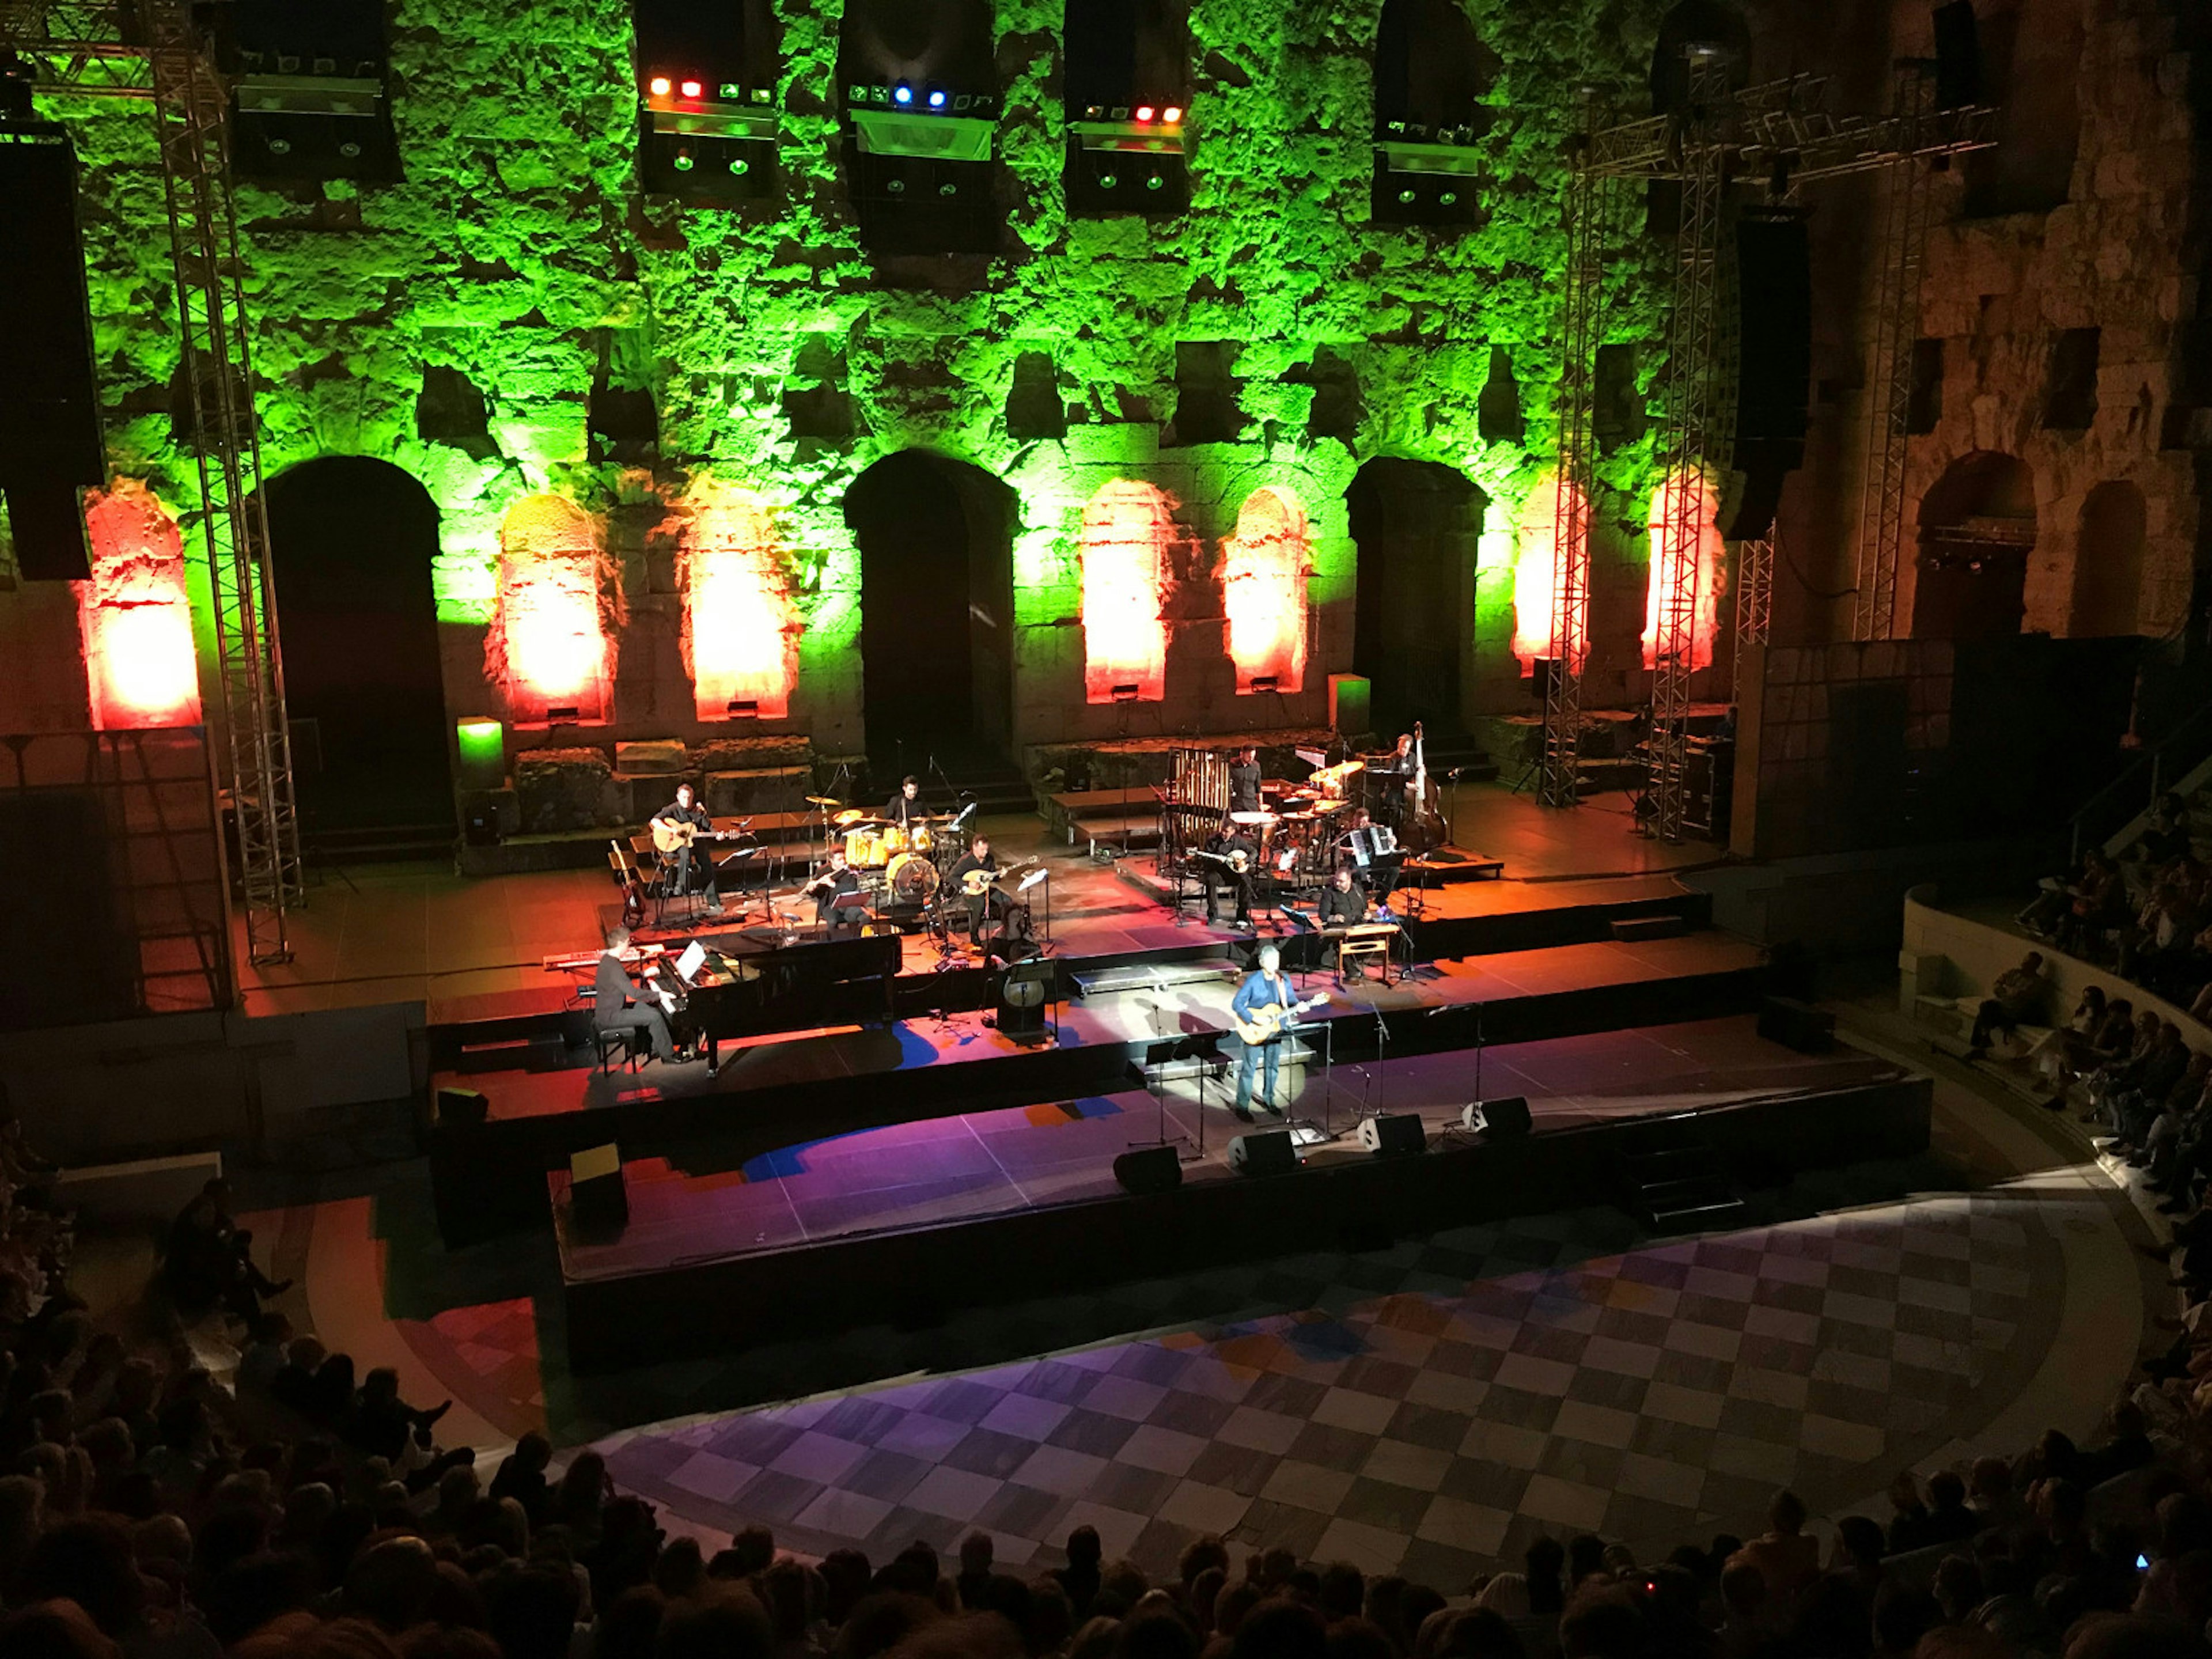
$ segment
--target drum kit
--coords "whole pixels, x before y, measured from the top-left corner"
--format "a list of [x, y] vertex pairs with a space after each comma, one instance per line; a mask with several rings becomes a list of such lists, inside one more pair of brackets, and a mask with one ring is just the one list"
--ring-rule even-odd
[[957, 847], [956, 817], [949, 814], [917, 817], [902, 825], [830, 798], [808, 797], [808, 802], [823, 813], [826, 839], [842, 840], [849, 866], [860, 874], [865, 890], [896, 903], [923, 904], [935, 895], [941, 883], [939, 859]]

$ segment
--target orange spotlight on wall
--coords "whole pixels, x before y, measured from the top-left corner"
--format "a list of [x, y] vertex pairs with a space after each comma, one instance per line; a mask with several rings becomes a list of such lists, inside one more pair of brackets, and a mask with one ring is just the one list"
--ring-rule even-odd
[[1532, 675], [1535, 660], [1557, 655], [1556, 617], [1558, 583], [1558, 477], [1555, 470], [1540, 474], [1523, 501], [1516, 528], [1517, 550], [1514, 586], [1515, 621], [1510, 650], [1519, 660], [1523, 678]]
[[180, 534], [173, 520], [143, 484], [125, 481], [110, 491], [88, 493], [86, 515], [91, 550], [91, 577], [76, 584], [93, 724], [100, 731], [196, 725], [202, 719], [198, 669]]
[[[1267, 487], [1257, 490], [1245, 501], [1234, 534], [1224, 543], [1223, 575], [1229, 647], [1240, 696], [1258, 690], [1290, 693], [1302, 690], [1308, 648], [1307, 579], [1310, 563], [1310, 538], [1306, 513], [1294, 493], [1283, 487]], [[1273, 680], [1272, 685], [1255, 686], [1261, 680]]]
[[607, 718], [615, 666], [613, 636], [621, 622], [619, 591], [592, 518], [570, 501], [548, 494], [517, 501], [504, 519], [495, 615], [486, 642], [486, 676], [506, 689], [511, 714], [525, 724], [553, 718], [590, 720]]
[[[1644, 667], [1656, 669], [1662, 631], [1662, 606], [1670, 602], [1679, 567], [1685, 557], [1692, 562], [1689, 628], [1692, 642], [1691, 669], [1701, 669], [1712, 664], [1717, 631], [1717, 604], [1724, 546], [1716, 520], [1717, 501], [1707, 477], [1701, 472], [1670, 474], [1653, 495], [1648, 526], [1651, 556], [1644, 626], [1642, 641]], [[1678, 503], [1695, 527], [1686, 549], [1679, 545], [1674, 527]]]
[[678, 544], [678, 574], [685, 605], [683, 641], [686, 666], [693, 679], [696, 716], [704, 722], [741, 717], [786, 719], [798, 674], [800, 622], [790, 592], [772, 520], [758, 499], [742, 490], [710, 490], [696, 498]]
[[1171, 502], [1156, 486], [1129, 480], [1113, 480], [1101, 488], [1085, 509], [1079, 544], [1086, 702], [1115, 702], [1114, 689], [1136, 686], [1136, 700], [1159, 701], [1164, 696], [1166, 632], [1162, 613], [1170, 549], [1176, 538]]

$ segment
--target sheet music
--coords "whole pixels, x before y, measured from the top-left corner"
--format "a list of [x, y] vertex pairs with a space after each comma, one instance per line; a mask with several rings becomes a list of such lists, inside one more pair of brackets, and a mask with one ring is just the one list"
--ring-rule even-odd
[[675, 962], [675, 973], [688, 984], [693, 981], [706, 957], [705, 947], [696, 939], [687, 946]]

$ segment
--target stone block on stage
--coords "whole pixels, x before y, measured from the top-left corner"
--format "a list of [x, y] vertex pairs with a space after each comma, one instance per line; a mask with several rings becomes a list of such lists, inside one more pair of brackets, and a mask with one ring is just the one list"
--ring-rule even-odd
[[515, 757], [515, 789], [525, 833], [543, 834], [610, 826], [624, 821], [612, 814], [610, 797], [614, 771], [605, 752], [594, 748], [526, 750]]
[[811, 740], [804, 734], [777, 733], [740, 737], [717, 737], [702, 740], [693, 746], [690, 769], [700, 774], [768, 768], [810, 767], [813, 760]]
[[711, 817], [744, 817], [778, 812], [800, 812], [805, 810], [805, 797], [811, 783], [811, 769], [802, 765], [710, 771], [705, 778], [704, 804]]
[[654, 775], [676, 777], [686, 770], [687, 762], [686, 747], [680, 739], [670, 739], [619, 742], [615, 745], [615, 770], [617, 775]]

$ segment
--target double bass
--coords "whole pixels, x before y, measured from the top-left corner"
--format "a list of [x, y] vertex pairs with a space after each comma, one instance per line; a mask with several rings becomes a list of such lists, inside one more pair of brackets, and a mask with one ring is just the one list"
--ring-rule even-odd
[[1416, 720], [1413, 731], [1413, 772], [1406, 785], [1405, 829], [1400, 839], [1415, 854], [1426, 854], [1444, 844], [1449, 837], [1441, 809], [1440, 793], [1425, 771], [1423, 726]]

